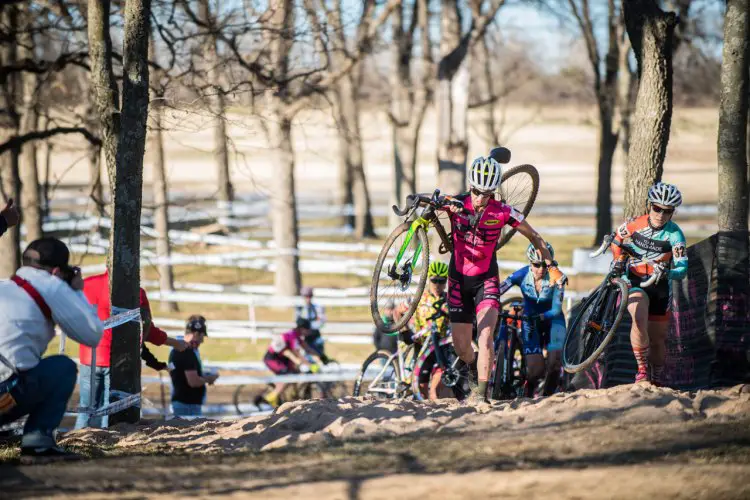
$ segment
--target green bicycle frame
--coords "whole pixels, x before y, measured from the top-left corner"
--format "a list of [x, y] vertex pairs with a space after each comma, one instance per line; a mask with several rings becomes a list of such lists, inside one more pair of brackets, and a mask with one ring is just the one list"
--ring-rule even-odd
[[[423, 227], [426, 233], [429, 229], [430, 221], [420, 216], [413, 221], [406, 235], [404, 242], [398, 252], [395, 263], [396, 267], [399, 265], [416, 231], [419, 227]], [[416, 267], [420, 255], [422, 250], [422, 244], [419, 242], [414, 255], [412, 258], [412, 268]]]

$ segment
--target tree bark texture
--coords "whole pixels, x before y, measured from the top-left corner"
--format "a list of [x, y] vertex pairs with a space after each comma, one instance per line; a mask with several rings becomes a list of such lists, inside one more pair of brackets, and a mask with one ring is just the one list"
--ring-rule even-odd
[[728, 0], [725, 16], [723, 58], [721, 73], [719, 122], [718, 137], [718, 164], [719, 184], [718, 221], [719, 231], [748, 231], [748, 159], [747, 155], [748, 99], [749, 86], [748, 69], [750, 65], [750, 9], [748, 0]]
[[662, 11], [654, 0], [632, 0], [624, 2], [624, 14], [628, 33], [638, 65], [638, 89], [633, 117], [625, 185], [625, 217], [633, 217], [645, 214], [647, 193], [650, 186], [661, 180], [670, 132], [672, 109], [672, 47], [677, 18], [674, 13]]
[[440, 60], [437, 66], [436, 104], [438, 112], [438, 186], [445, 193], [456, 193], [466, 190], [466, 170], [468, 147], [468, 112], [471, 57], [471, 48], [485, 33], [488, 26], [505, 0], [493, 0], [489, 2], [484, 13], [480, 15], [483, 0], [474, 0], [470, 2], [472, 17], [471, 29], [462, 35], [462, 14], [464, 7], [456, 0], [442, 0], [441, 23]]
[[[87, 146], [87, 157], [89, 176], [89, 181], [88, 194], [91, 204], [94, 213], [100, 217], [104, 215], [104, 193], [101, 176], [101, 146], [88, 141]], [[94, 133], [98, 133], [99, 126], [93, 90], [88, 90], [90, 98], [86, 107], [86, 126]]]
[[488, 152], [494, 147], [500, 144], [500, 140], [495, 119], [495, 108], [497, 103], [495, 98], [494, 83], [496, 78], [492, 72], [494, 60], [490, 52], [486, 33], [476, 45], [476, 55], [474, 61], [480, 68], [481, 76], [479, 83], [480, 100], [485, 103], [479, 108], [480, 116], [479, 135], [485, 142], [485, 148]]
[[[140, 225], [142, 202], [142, 181], [149, 94], [148, 55], [150, 0], [129, 0], [124, 8], [123, 53], [123, 101], [121, 110], [118, 105], [117, 87], [112, 70], [112, 48], [109, 27], [109, 5], [107, 1], [90, 0], [88, 6], [88, 28], [92, 78], [103, 135], [104, 150], [109, 175], [112, 204], [112, 227], [110, 235], [110, 252], [108, 258], [111, 303], [113, 308], [135, 309], [139, 307], [140, 271]], [[140, 393], [140, 352], [141, 330], [139, 322], [129, 322], [113, 329], [111, 356], [111, 388], [129, 393]], [[138, 422], [141, 411], [135, 406], [111, 416], [111, 422]]]
[[[169, 228], [169, 210], [168, 187], [164, 149], [162, 121], [163, 108], [161, 99], [163, 95], [159, 79], [159, 71], [153, 70], [150, 74], [152, 98], [150, 105], [151, 126], [149, 146], [152, 166], [152, 189], [154, 201], [154, 228], [157, 233], [156, 248], [158, 258], [168, 260], [171, 255], [171, 247], [168, 234]], [[174, 292], [174, 276], [172, 264], [168, 262], [158, 265], [160, 292]], [[165, 312], [178, 312], [178, 305], [174, 302], [161, 300], [161, 310]], [[152, 35], [149, 45], [149, 59], [156, 60], [155, 42]]]
[[438, 78], [436, 92], [436, 99], [438, 126], [438, 186], [444, 193], [453, 194], [466, 191], [466, 165], [468, 149], [468, 96], [470, 81], [470, 71], [469, 40], [468, 36], [462, 36], [460, 9], [457, 0], [442, 0], [441, 19], [440, 60], [438, 67]]
[[[394, 173], [391, 196], [391, 203], [402, 207], [407, 195], [417, 192], [416, 177], [416, 169], [419, 141], [419, 135], [427, 107], [431, 101], [434, 89], [434, 68], [431, 54], [432, 50], [428, 26], [429, 21], [428, 0], [415, 0], [409, 26], [404, 26], [404, 16], [405, 2], [396, 8], [392, 16], [392, 31], [395, 38], [391, 46], [391, 60], [395, 70], [391, 74], [391, 90], [390, 117], [393, 139]], [[419, 28], [420, 56], [420, 77], [416, 80], [412, 75], [412, 61], [416, 60], [413, 50]], [[391, 213], [391, 226], [398, 224], [401, 219]]]
[[213, 130], [214, 147], [213, 151], [218, 183], [218, 200], [224, 202], [230, 202], [234, 200], [234, 195], [230, 172], [226, 123], [225, 99], [222, 88], [222, 65], [218, 55], [216, 30], [221, 28], [216, 26], [215, 19], [211, 12], [209, 0], [199, 0], [199, 16], [207, 27], [208, 33], [205, 38], [204, 45], [204, 53], [207, 70], [207, 78], [209, 87], [207, 99], [208, 109], [211, 115], [211, 126]]
[[[5, 111], [0, 114], [0, 144], [17, 134], [19, 125], [19, 117], [16, 109], [17, 99], [20, 83], [16, 75], [5, 75], [0, 81], [0, 110]], [[8, 198], [13, 198], [17, 207], [22, 203], [19, 173], [19, 152], [17, 147], [0, 154], [0, 187], [3, 195], [0, 200], [3, 206]], [[5, 279], [13, 275], [21, 263], [20, 238], [20, 223], [7, 231], [0, 240], [0, 279]], [[14, 38], [6, 43], [0, 45], [0, 66], [15, 63], [18, 56], [16, 39]], [[16, 6], [12, 5], [0, 9], [0, 13], [2, 24], [12, 30], [17, 29], [18, 15]]]
[[271, 114], [268, 125], [271, 149], [275, 152], [275, 164], [277, 169], [271, 194], [271, 207], [274, 241], [277, 249], [275, 277], [275, 293], [282, 296], [294, 296], [298, 294], [301, 281], [299, 269], [298, 243], [299, 239], [296, 206], [294, 171], [295, 164], [292, 137], [292, 117], [289, 112], [287, 99], [290, 93], [286, 80], [289, 70], [289, 54], [293, 43], [295, 19], [293, 0], [273, 0], [270, 5], [265, 34], [269, 53], [270, 63], [277, 78], [276, 91], [268, 96], [269, 110]]
[[[42, 216], [39, 192], [39, 182], [37, 166], [37, 141], [28, 141], [22, 147], [19, 162], [19, 173], [21, 184], [21, 211], [23, 223], [26, 229], [26, 240], [30, 242], [42, 237]], [[22, 101], [20, 124], [20, 134], [25, 134], [37, 130], [39, 121], [37, 88], [39, 80], [38, 74], [26, 73], [21, 76], [22, 90], [21, 88]], [[34, 59], [34, 41], [31, 35], [31, 24], [30, 13], [26, 12], [24, 18], [26, 24], [19, 48], [19, 55], [23, 58]]]

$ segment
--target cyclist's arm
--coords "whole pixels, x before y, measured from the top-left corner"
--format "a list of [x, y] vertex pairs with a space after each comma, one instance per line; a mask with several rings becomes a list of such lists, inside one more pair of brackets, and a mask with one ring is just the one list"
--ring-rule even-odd
[[671, 236], [673, 268], [669, 272], [669, 278], [672, 280], [682, 280], [687, 276], [688, 262], [686, 243], [686, 240], [682, 231], [678, 228]]
[[[628, 220], [621, 225], [615, 232], [615, 239], [618, 243], [622, 244], [625, 238], [631, 236], [632, 232], [629, 226], [630, 220]], [[617, 260], [621, 256], [623, 252], [620, 246], [613, 243], [610, 247], [613, 255], [613, 260]]]
[[516, 271], [507, 278], [502, 282], [500, 283], [499, 290], [499, 295], [503, 295], [514, 286], [520, 286], [528, 271], [528, 265]]
[[549, 310], [543, 313], [544, 320], [549, 320], [553, 318], [562, 314], [562, 309], [564, 294], [564, 287], [560, 286], [555, 286], [554, 289], [551, 307]]
[[541, 236], [525, 219], [516, 226], [519, 233], [520, 233], [528, 239], [541, 254], [546, 264], [551, 265], [553, 261], [552, 257], [547, 248], [545, 240]]

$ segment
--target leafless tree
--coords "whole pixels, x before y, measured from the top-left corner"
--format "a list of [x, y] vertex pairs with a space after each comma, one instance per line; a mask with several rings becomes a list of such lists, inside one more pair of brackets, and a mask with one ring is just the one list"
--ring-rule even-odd
[[[358, 93], [362, 83], [364, 68], [363, 62], [358, 60], [352, 69], [335, 83], [330, 94], [332, 101], [339, 144], [339, 205], [354, 207], [354, 214], [348, 222], [352, 223], [355, 238], [360, 239], [375, 236], [370, 206], [370, 197], [365, 174], [360, 119], [359, 97]], [[325, 52], [325, 56], [332, 71], [336, 71], [344, 65], [351, 56], [350, 49], [352, 42], [363, 38], [369, 22], [364, 16], [373, 15], [372, 5], [365, 5], [353, 40], [349, 40], [342, 1], [335, 0], [331, 6], [320, 0], [306, 0], [306, 10], [312, 26], [317, 35], [318, 50]], [[325, 25], [321, 20], [321, 14], [324, 15]]]
[[597, 103], [599, 128], [599, 153], [596, 210], [597, 208], [595, 243], [600, 242], [603, 237], [611, 231], [612, 223], [611, 177], [613, 160], [618, 141], [618, 136], [615, 120], [616, 105], [618, 98], [618, 78], [620, 63], [620, 44], [623, 28], [616, 0], [608, 0], [606, 31], [607, 35], [607, 49], [603, 55], [596, 36], [601, 32], [595, 28], [589, 0], [568, 0], [569, 8], [584, 40], [591, 69], [593, 73], [593, 88]]
[[505, 0], [490, 0], [487, 6], [484, 0], [472, 0], [470, 4], [472, 17], [470, 28], [465, 34], [462, 29], [463, 23], [462, 4], [457, 0], [441, 0], [441, 15], [440, 58], [437, 65], [437, 85], [435, 97], [438, 117], [438, 185], [444, 192], [455, 193], [465, 190], [466, 167], [468, 148], [468, 113], [470, 78], [470, 55], [472, 46], [483, 37], [487, 27], [503, 4]]
[[633, 119], [625, 181], [625, 217], [635, 217], [645, 213], [648, 188], [655, 182], [660, 181], [670, 132], [672, 109], [672, 61], [674, 32], [677, 24], [677, 17], [674, 13], [661, 11], [655, 0], [632, 0], [623, 2], [624, 14], [628, 34], [638, 65], [638, 88]]
[[750, 87], [748, 68], [750, 64], [750, 7], [747, 0], [728, 0], [725, 18], [723, 58], [721, 77], [721, 94], [718, 139], [719, 195], [718, 210], [718, 223], [720, 232], [748, 232], [748, 165], [747, 150], [748, 94]]
[[[394, 181], [391, 198], [393, 204], [400, 205], [408, 194], [416, 193], [416, 166], [420, 131], [427, 108], [433, 98], [435, 78], [434, 72], [433, 49], [429, 29], [430, 15], [429, 0], [415, 0], [411, 2], [404, 2], [394, 10], [391, 20], [392, 41], [390, 51], [392, 68], [390, 82], [390, 104], [389, 115], [393, 136], [394, 168]], [[411, 11], [408, 25], [404, 21], [410, 5]], [[414, 62], [419, 62], [415, 73]]]
[[[88, 0], [88, 29], [91, 72], [96, 104], [102, 128], [103, 144], [109, 177], [112, 200], [110, 246], [108, 261], [111, 303], [114, 308], [134, 309], [139, 307], [140, 271], [140, 225], [142, 200], [142, 178], [149, 96], [148, 44], [149, 32], [150, 0], [127, 0], [124, 6], [122, 106], [120, 102], [118, 87], [114, 77], [112, 58], [113, 54], [110, 30], [110, 4], [108, 0]], [[128, 322], [114, 329], [111, 354], [112, 377], [111, 388], [131, 393], [140, 392], [140, 323]], [[113, 415], [113, 421], [137, 422], [140, 417], [139, 408], [132, 408]]]
[[[173, 268], [169, 260], [171, 253], [171, 248], [169, 236], [169, 204], [166, 159], [164, 151], [164, 139], [163, 120], [165, 89], [162, 83], [163, 72], [159, 70], [151, 70], [149, 75], [151, 94], [151, 100], [149, 104], [150, 126], [150, 143], [147, 151], [149, 155], [152, 168], [152, 188], [154, 204], [154, 229], [157, 233], [156, 244], [157, 256], [164, 261], [158, 265], [159, 282], [161, 293], [174, 292], [174, 275]], [[178, 306], [176, 302], [161, 300], [161, 310], [165, 312], [178, 312]], [[149, 43], [149, 59], [157, 62], [156, 40], [152, 33]]]

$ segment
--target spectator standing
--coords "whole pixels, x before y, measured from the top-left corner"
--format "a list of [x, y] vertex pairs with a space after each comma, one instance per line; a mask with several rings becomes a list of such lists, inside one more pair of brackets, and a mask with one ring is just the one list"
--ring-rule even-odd
[[301, 294], [304, 300], [304, 305], [295, 307], [295, 320], [304, 319], [310, 322], [310, 331], [304, 339], [305, 343], [318, 355], [323, 363], [326, 364], [330, 361], [325, 354], [325, 343], [321, 335], [321, 330], [326, 322], [325, 308], [312, 302], [313, 294], [313, 289], [310, 287], [302, 287]]
[[103, 324], [89, 304], [82, 291], [84, 284], [78, 268], [69, 266], [69, 250], [63, 242], [54, 238], [42, 238], [29, 244], [23, 254], [23, 265], [10, 280], [0, 281], [0, 395], [0, 425], [8, 424], [28, 414], [21, 442], [21, 463], [30, 463], [78, 457], [57, 446], [54, 434], [64, 415], [67, 404], [75, 386], [76, 364], [65, 355], [43, 356], [48, 344], [55, 336], [54, 324], [58, 325], [67, 336], [84, 345], [95, 347], [103, 335]]
[[[90, 407], [99, 408], [108, 404], [108, 398], [110, 383], [110, 363], [112, 336], [112, 329], [107, 329], [104, 333], [100, 342], [96, 349], [96, 364], [94, 377], [93, 406], [91, 400], [91, 376], [92, 348], [81, 344], [79, 351], [80, 364], [79, 373], [79, 403], [81, 407]], [[83, 292], [90, 303], [96, 307], [98, 317], [103, 321], [110, 317], [111, 313], [108, 272], [85, 278]], [[142, 342], [149, 342], [155, 345], [168, 345], [179, 350], [184, 350], [186, 346], [184, 342], [168, 337], [166, 333], [154, 325], [151, 319], [150, 305], [145, 290], [140, 288], [140, 302], [142, 329], [145, 333]], [[91, 427], [108, 427], [108, 417], [93, 417], [89, 418], [84, 414], [79, 414], [74, 428], [79, 429], [87, 425]], [[148, 350], [142, 347], [142, 357], [150, 362], [152, 367], [159, 366], [153, 361], [154, 357]]]
[[204, 372], [198, 350], [207, 335], [206, 319], [199, 315], [193, 315], [187, 321], [184, 339], [188, 347], [182, 352], [176, 349], [172, 350], [169, 357], [169, 371], [173, 386], [172, 399], [172, 411], [175, 416], [202, 416], [202, 406], [205, 401], [207, 385], [212, 385], [220, 375], [216, 374], [208, 374]]

